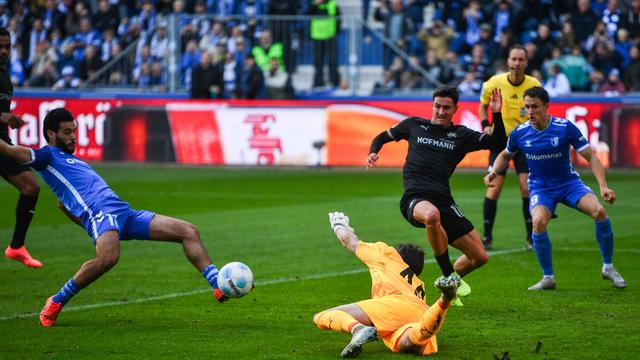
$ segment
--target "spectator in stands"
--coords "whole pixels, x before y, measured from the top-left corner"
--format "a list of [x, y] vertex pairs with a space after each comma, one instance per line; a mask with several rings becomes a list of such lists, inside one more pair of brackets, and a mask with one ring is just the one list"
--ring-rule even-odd
[[594, 51], [598, 44], [602, 44], [609, 49], [613, 49], [615, 46], [613, 38], [609, 34], [606, 29], [605, 24], [600, 20], [596, 25], [594, 32], [588, 37], [584, 45], [584, 49], [588, 52]]
[[595, 53], [590, 53], [590, 61], [593, 66], [594, 67], [600, 70], [605, 74], [609, 74], [612, 69], [619, 67], [620, 62], [616, 52], [614, 48], [610, 48], [603, 43], [598, 43], [595, 48]]
[[[597, 69], [593, 69], [590, 73], [589, 75], [588, 82], [587, 86], [586, 86], [586, 90], [593, 93], [598, 93], [604, 82], [604, 77], [603, 73], [599, 70]], [[581, 89], [580, 91], [584, 91], [585, 89]]]
[[74, 50], [74, 44], [70, 41], [66, 41], [62, 46], [62, 52], [58, 59], [57, 67], [60, 72], [65, 66], [71, 66], [75, 70], [78, 66], [78, 61], [75, 57], [73, 52]]
[[623, 83], [619, 77], [620, 73], [618, 69], [614, 68], [610, 70], [610, 71], [605, 81], [600, 88], [599, 93], [604, 95], [607, 97], [619, 96], [625, 93], [626, 91], [625, 87]]
[[68, 36], [73, 36], [80, 31], [80, 20], [90, 16], [90, 12], [86, 5], [83, 1], [77, 1], [73, 7], [73, 10], [68, 13], [65, 17], [65, 25], [64, 23], [65, 34]]
[[493, 62], [497, 59], [498, 51], [498, 45], [494, 39], [491, 25], [486, 23], [482, 23], [480, 27], [480, 36], [478, 40], [475, 45], [478, 45], [482, 47], [486, 58], [489, 65], [493, 64]]
[[[297, 23], [285, 20], [275, 20], [271, 22], [271, 27], [275, 43], [282, 43], [285, 50], [284, 55], [284, 61], [285, 69], [291, 73], [295, 73], [295, 57], [297, 50], [297, 46], [294, 46], [293, 35]], [[271, 16], [291, 16], [298, 15], [299, 7], [299, 0], [280, 0], [276, 1], [269, 1], [267, 13]]]
[[245, 40], [243, 33], [239, 26], [235, 26], [231, 28], [229, 37], [227, 43], [227, 51], [231, 53], [235, 53], [236, 51], [236, 43], [239, 39], [240, 40], [244, 42]]
[[399, 83], [399, 73], [394, 72], [390, 69], [386, 69], [383, 73], [383, 77], [381, 82], [377, 81], [374, 86], [374, 93], [382, 94], [386, 94], [397, 88]]
[[98, 55], [98, 45], [91, 44], [85, 47], [84, 56], [78, 65], [78, 75], [81, 80], [85, 81], [95, 74], [103, 65], [102, 61]]
[[466, 72], [474, 72], [476, 78], [482, 81], [488, 78], [491, 72], [491, 67], [486, 56], [485, 57], [484, 48], [480, 45], [474, 45], [470, 55], [464, 55], [462, 63], [462, 69]]
[[49, 67], [53, 66], [54, 70], [53, 74], [57, 76], [56, 69], [56, 64], [58, 60], [58, 56], [54, 49], [50, 47], [48, 40], [46, 38], [43, 40], [38, 42], [34, 53], [29, 64], [30, 65], [31, 77], [41, 75], [45, 67]]
[[143, 3], [141, 12], [135, 16], [132, 20], [140, 25], [142, 34], [148, 36], [153, 33], [153, 31], [156, 27], [158, 16], [153, 3], [151, 0], [144, 0]]
[[508, 28], [503, 30], [499, 40], [497, 44], [497, 48], [496, 52], [498, 56], [495, 60], [502, 59], [507, 59], [508, 57], [509, 50], [515, 43], [513, 36], [513, 32]]
[[60, 90], [77, 89], [81, 83], [80, 79], [74, 76], [75, 72], [74, 68], [70, 66], [66, 66], [61, 70], [62, 76], [59, 80], [58, 79], [52, 87], [53, 90]]
[[418, 32], [417, 37], [423, 46], [425, 53], [429, 50], [435, 51], [435, 54], [438, 59], [443, 59], [449, 48], [448, 47], [449, 41], [454, 37], [454, 30], [450, 27], [440, 20], [436, 20], [431, 27], [427, 28], [428, 27], [423, 28]]
[[222, 80], [223, 84], [222, 97], [227, 98], [236, 99], [242, 96], [239, 94], [240, 84], [242, 77], [243, 66], [244, 62], [238, 62], [232, 53], [226, 51], [225, 60], [214, 67], [214, 70]]
[[620, 27], [624, 28], [628, 30], [630, 39], [637, 44], [640, 43], [640, 0], [631, 0], [629, 9], [621, 15], [621, 20]]
[[278, 60], [280, 66], [283, 66], [284, 60], [284, 52], [283, 45], [279, 43], [274, 43], [272, 39], [272, 34], [268, 29], [262, 32], [260, 39], [260, 43], [252, 48], [251, 53], [255, 62], [263, 71], [267, 71], [270, 67], [269, 63], [272, 58]]
[[140, 70], [138, 74], [134, 78], [134, 84], [136, 84], [138, 88], [143, 89], [145, 89], [150, 87], [151, 79], [151, 64], [149, 63], [144, 63], [140, 68]]
[[103, 63], [106, 63], [112, 59], [112, 48], [115, 46], [119, 46], [119, 42], [115, 35], [115, 31], [111, 28], [109, 28], [102, 33], [103, 42], [100, 45], [100, 56]]
[[535, 38], [531, 41], [537, 46], [537, 52], [539, 56], [542, 60], [549, 58], [551, 55], [552, 50], [554, 46], [554, 40], [552, 37], [550, 26], [546, 23], [540, 23], [538, 26]]
[[263, 1], [261, 0], [238, 0], [238, 6], [236, 15], [240, 16], [245, 18], [239, 24], [241, 31], [251, 38], [257, 38], [264, 28], [262, 25], [262, 21], [255, 18], [266, 14], [267, 10]]
[[564, 55], [560, 58], [560, 64], [564, 74], [566, 75], [571, 85], [572, 91], [583, 91], [587, 88], [587, 84], [589, 81], [589, 74], [591, 70], [591, 66], [582, 53], [580, 46], [576, 45], [570, 54]]
[[226, 41], [226, 35], [224, 32], [223, 24], [219, 21], [215, 21], [208, 34], [202, 37], [199, 44], [199, 48], [203, 51], [210, 52], [210, 53], [214, 51], [215, 47], [218, 43]]
[[[396, 47], [407, 52], [408, 48], [409, 37], [413, 36], [415, 32], [415, 26], [412, 20], [407, 15], [405, 11], [404, 5], [402, 0], [384, 0], [379, 7], [375, 9], [374, 16], [375, 19], [384, 23], [384, 29], [385, 35]], [[385, 68], [389, 67], [394, 57], [394, 50], [385, 45], [383, 49], [383, 65]]]
[[241, 94], [243, 99], [260, 99], [264, 98], [265, 84], [263, 72], [259, 66], [257, 65], [253, 55], [248, 55], [245, 59], [241, 82]]
[[[313, 87], [324, 87], [324, 65], [326, 56], [329, 69], [329, 80], [332, 87], [338, 87], [340, 82], [340, 77], [338, 71], [338, 39], [340, 31], [340, 20], [339, 22], [340, 10], [336, 0], [314, 0], [309, 7], [308, 14], [314, 17], [310, 20], [310, 36], [313, 43], [314, 73]], [[258, 56], [255, 60], [259, 61]]]
[[549, 77], [551, 72], [551, 67], [556, 64], [560, 64], [561, 62], [562, 52], [559, 47], [554, 47], [551, 53], [551, 57], [545, 60], [542, 66], [542, 70], [545, 77]]
[[90, 18], [88, 17], [84, 17], [80, 19], [80, 27], [78, 32], [73, 35], [75, 46], [75, 54], [77, 59], [82, 59], [85, 47], [90, 44], [98, 44], [102, 41], [101, 37], [99, 33], [93, 29]]
[[287, 99], [291, 98], [292, 92], [291, 84], [289, 74], [280, 67], [277, 59], [270, 59], [270, 66], [269, 70], [264, 72], [266, 90], [268, 99]]
[[459, 24], [460, 26], [459, 31], [464, 32], [467, 46], [463, 50], [469, 49], [480, 39], [480, 25], [484, 19], [484, 16], [481, 9], [480, 2], [476, 0], [471, 0], [466, 8], [463, 9], [462, 20]]
[[159, 21], [157, 24], [156, 30], [151, 39], [150, 43], [151, 55], [154, 59], [159, 61], [165, 63], [168, 57], [169, 49], [169, 40], [167, 36], [167, 23], [164, 21]]
[[407, 92], [413, 91], [417, 86], [417, 80], [413, 72], [408, 70], [405, 70], [401, 73], [400, 78], [400, 83], [399, 90]]
[[554, 97], [559, 96], [563, 96], [567, 95], [571, 93], [571, 87], [566, 75], [563, 74], [560, 65], [556, 63], [551, 66], [549, 70], [549, 76], [547, 80], [544, 84], [544, 89], [548, 92], [549, 96]]
[[96, 30], [102, 33], [108, 30], [116, 31], [119, 23], [120, 23], [119, 17], [116, 9], [112, 7], [108, 0], [99, 0], [98, 5], [98, 10], [93, 16], [93, 23]]
[[624, 69], [624, 73], [623, 77], [624, 83], [628, 90], [632, 92], [640, 92], [640, 51], [637, 45], [631, 47], [630, 52], [630, 64]]
[[198, 48], [197, 42], [194, 40], [192, 40], [187, 44], [185, 52], [184, 51], [182, 55], [180, 65], [182, 78], [181, 80], [184, 85], [190, 86], [192, 77], [192, 70], [200, 62], [201, 53]]
[[[212, 18], [206, 14], [206, 4], [204, 0], [199, 0], [195, 2], [194, 9], [194, 15], [190, 23], [194, 31], [198, 38], [204, 37], [209, 31], [212, 25]], [[174, 13], [176, 13], [175, 4], [182, 2], [177, 0], [174, 4]]]
[[47, 31], [51, 32], [55, 30], [63, 31], [64, 29], [65, 15], [58, 10], [58, 6], [57, 1], [53, 0], [45, 0], [45, 7], [41, 10], [39, 15], [43, 22], [44, 27]]
[[466, 73], [462, 68], [462, 66], [456, 53], [450, 50], [445, 55], [444, 61], [442, 62], [443, 68], [444, 73], [451, 74], [453, 75], [453, 79], [448, 82], [448, 85], [454, 85], [463, 79]]
[[45, 63], [40, 72], [32, 72], [31, 76], [26, 84], [24, 85], [34, 87], [51, 88], [54, 84], [58, 76], [54, 63]]
[[435, 50], [427, 50], [423, 62], [419, 64], [426, 71], [429, 77], [419, 76], [420, 84], [421, 88], [435, 88], [439, 86], [443, 83], [447, 83], [450, 79], [448, 77], [449, 74], [445, 74], [443, 67], [439, 59], [436, 55]]
[[475, 72], [467, 72], [462, 82], [458, 84], [457, 88], [461, 96], [475, 96], [479, 94], [482, 88], [482, 81], [476, 78]]
[[154, 60], [151, 65], [150, 73], [149, 78], [149, 85], [153, 91], [165, 91], [167, 90], [166, 86], [167, 82], [167, 76], [165, 68], [160, 60]]
[[575, 35], [573, 31], [573, 24], [569, 21], [565, 21], [562, 25], [561, 33], [556, 42], [556, 46], [560, 48], [563, 54], [569, 54], [575, 46], [579, 46], [579, 44], [575, 38]]
[[633, 44], [629, 38], [629, 34], [627, 30], [623, 28], [619, 28], [616, 38], [617, 40], [615, 45], [617, 56], [620, 60], [620, 65], [622, 69], [627, 67], [631, 61], [630, 54], [631, 48]]
[[122, 72], [117, 70], [111, 72], [109, 76], [108, 85], [111, 86], [119, 87], [126, 84], [126, 79]]
[[602, 14], [602, 20], [610, 37], [614, 38], [619, 28], [621, 17], [621, 12], [619, 8], [618, 0], [608, 0], [607, 5]]
[[499, 0], [497, 8], [495, 10], [493, 18], [493, 22], [495, 25], [495, 31], [493, 35], [494, 41], [498, 41], [501, 34], [503, 30], [508, 28], [513, 27], [512, 20], [514, 15], [512, 10], [511, 3], [506, 0]]
[[0, 0], [0, 27], [8, 28], [10, 19], [11, 17], [11, 12], [8, 7], [7, 0]]
[[527, 68], [525, 70], [526, 73], [530, 73], [534, 70], [541, 70], [544, 59], [539, 53], [536, 45], [531, 42], [527, 42], [524, 46], [526, 50], [528, 62]]
[[192, 71], [191, 92], [191, 98], [196, 99], [203, 99], [218, 98], [222, 94], [220, 86], [216, 87], [214, 80], [215, 74], [211, 62], [211, 58], [208, 52], [205, 51], [200, 54], [200, 61], [198, 65], [194, 67]]
[[41, 19], [35, 18], [33, 21], [32, 28], [29, 34], [27, 52], [28, 63], [33, 64], [37, 52], [36, 47], [41, 43], [46, 40], [48, 45], [47, 32], [45, 28]]
[[571, 13], [571, 22], [574, 30], [576, 41], [579, 43], [583, 43], [593, 32], [597, 23], [600, 21], [600, 17], [590, 6], [590, 0], [577, 0], [577, 10]]
[[9, 69], [11, 81], [14, 86], [23, 86], [25, 82], [26, 78], [26, 71], [22, 59], [22, 48], [20, 44], [17, 44], [11, 51], [10, 65]]

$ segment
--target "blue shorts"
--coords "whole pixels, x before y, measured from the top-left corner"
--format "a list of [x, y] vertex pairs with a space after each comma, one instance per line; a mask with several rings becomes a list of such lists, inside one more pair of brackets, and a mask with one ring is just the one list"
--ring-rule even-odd
[[133, 210], [126, 203], [122, 206], [110, 207], [106, 207], [95, 213], [93, 217], [84, 216], [82, 220], [83, 225], [88, 234], [92, 237], [94, 244], [97, 238], [108, 231], [114, 230], [118, 231], [120, 240], [127, 240], [134, 239], [145, 240], [149, 239], [150, 223], [156, 214], [152, 212], [144, 210]]
[[530, 212], [536, 206], [542, 205], [549, 209], [551, 213], [555, 213], [557, 203], [560, 202], [570, 207], [575, 208], [579, 200], [585, 195], [593, 192], [591, 188], [590, 188], [580, 180], [575, 180], [551, 189], [530, 189]]

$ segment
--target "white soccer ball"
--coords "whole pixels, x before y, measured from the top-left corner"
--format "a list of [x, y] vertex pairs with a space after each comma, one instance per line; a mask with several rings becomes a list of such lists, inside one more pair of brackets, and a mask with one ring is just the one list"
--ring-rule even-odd
[[219, 271], [217, 282], [219, 288], [227, 297], [232, 298], [242, 297], [243, 296], [250, 292], [254, 285], [253, 274], [250, 268], [246, 265], [240, 262], [232, 262], [223, 266]]

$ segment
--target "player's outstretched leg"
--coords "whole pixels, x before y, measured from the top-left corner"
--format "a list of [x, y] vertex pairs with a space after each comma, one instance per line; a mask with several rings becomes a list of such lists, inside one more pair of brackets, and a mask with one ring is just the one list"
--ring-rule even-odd
[[156, 214], [151, 221], [149, 228], [149, 238], [152, 240], [173, 242], [182, 244], [183, 250], [185, 255], [192, 265], [198, 269], [213, 289], [213, 295], [219, 302], [223, 302], [229, 299], [219, 290], [217, 283], [218, 269], [213, 265], [201, 240], [198, 229], [191, 223], [178, 219], [158, 214]]
[[20, 194], [15, 211], [16, 219], [12, 241], [5, 251], [5, 257], [18, 261], [31, 268], [40, 268], [43, 264], [31, 256], [24, 245], [26, 234], [34, 214], [36, 205], [38, 198], [40, 187], [35, 177], [31, 171], [26, 171], [6, 177], [7, 181], [17, 188], [20, 192]]
[[345, 347], [340, 356], [350, 358], [356, 357], [361, 353], [363, 346], [367, 343], [377, 339], [377, 331], [372, 325], [371, 321], [366, 313], [356, 304], [347, 304], [323, 311], [314, 315], [313, 320], [316, 326], [323, 330], [330, 330], [338, 332], [352, 333], [352, 338], [349, 344]]

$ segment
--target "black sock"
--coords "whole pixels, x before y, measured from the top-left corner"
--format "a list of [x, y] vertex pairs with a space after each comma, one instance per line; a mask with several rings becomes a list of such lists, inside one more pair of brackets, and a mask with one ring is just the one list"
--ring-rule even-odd
[[38, 197], [28, 196], [21, 194], [18, 201], [16, 209], [16, 221], [13, 238], [11, 244], [10, 243], [11, 248], [16, 249], [23, 246], [27, 230], [34, 214]]
[[497, 211], [497, 200], [493, 200], [486, 197], [485, 196], [483, 208], [484, 228], [484, 239], [491, 241], [492, 237], [492, 230], [494, 223]]
[[532, 220], [531, 215], [529, 209], [530, 202], [528, 197], [525, 198], [522, 198], [522, 206], [523, 216], [525, 221], [525, 225], [527, 234], [527, 239], [529, 240], [531, 239], [532, 229]]
[[448, 248], [443, 254], [439, 255], [435, 255], [435, 258], [444, 276], [448, 276], [450, 275], [455, 271], [448, 254]]

